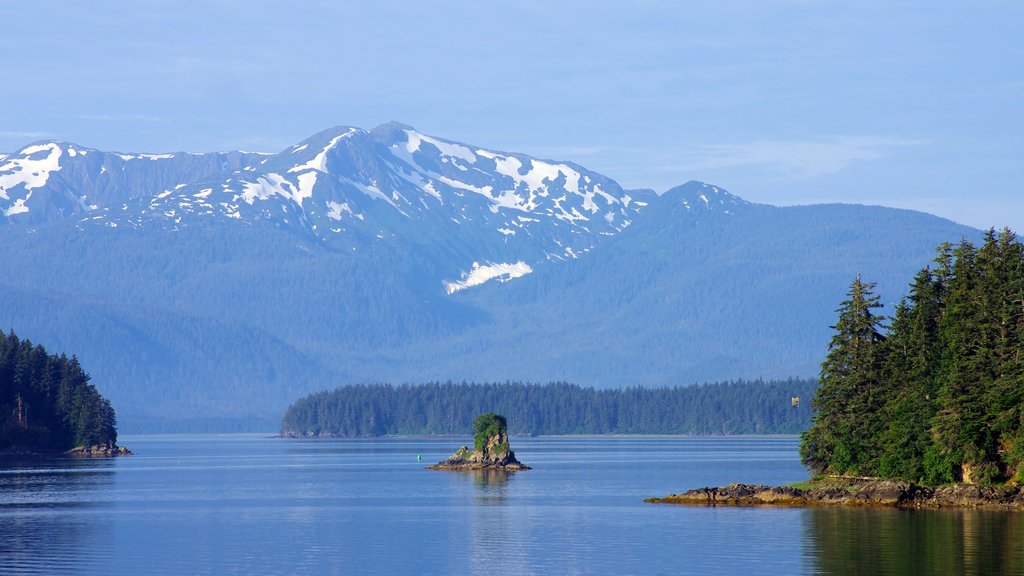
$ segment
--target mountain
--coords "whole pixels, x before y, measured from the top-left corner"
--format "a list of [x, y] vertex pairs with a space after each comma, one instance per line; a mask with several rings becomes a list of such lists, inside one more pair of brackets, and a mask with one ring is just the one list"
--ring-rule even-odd
[[265, 155], [239, 152], [203, 154], [188, 153], [170, 154], [129, 154], [104, 152], [64, 142], [50, 141], [33, 143], [9, 155], [0, 155], [0, 223], [31, 225], [70, 219], [77, 219], [101, 209], [108, 209], [177, 185], [185, 178], [205, 179], [223, 177], [240, 170], [251, 170]]
[[939, 242], [978, 237], [979, 232], [926, 214], [878, 207], [831, 205], [784, 208], [749, 203], [711, 184], [691, 182], [663, 193], [624, 189], [612, 180], [575, 164], [495, 151], [430, 136], [393, 122], [368, 131], [349, 127], [328, 129], [276, 154], [230, 153], [125, 154], [103, 152], [64, 142], [37, 142], [0, 159], [0, 270], [0, 324], [58, 351], [75, 351], [93, 371], [93, 381], [115, 404], [125, 430], [275, 428], [285, 405], [306, 392], [355, 382], [444, 380], [565, 379], [596, 386], [684, 384], [715, 379], [814, 375], [822, 357], [835, 310], [853, 276], [862, 272], [893, 303]]
[[0, 207], [8, 223], [23, 225], [77, 219], [81, 227], [121, 227], [150, 230], [201, 226], [230, 219], [249, 224], [268, 222], [336, 250], [395, 250], [418, 253], [423, 264], [446, 278], [441, 285], [450, 293], [495, 277], [510, 278], [529, 273], [538, 262], [574, 258], [592, 249], [601, 238], [624, 230], [655, 195], [649, 191], [624, 191], [615, 181], [571, 163], [543, 161], [520, 154], [507, 154], [431, 137], [402, 124], [390, 123], [368, 131], [350, 127], [332, 127], [272, 156], [246, 153], [208, 154], [137, 154], [105, 153], [62, 142], [35, 143], [0, 161]]

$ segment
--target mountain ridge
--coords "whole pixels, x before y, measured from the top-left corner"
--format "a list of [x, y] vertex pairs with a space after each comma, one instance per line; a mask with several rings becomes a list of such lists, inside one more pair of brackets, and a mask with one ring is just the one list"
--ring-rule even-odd
[[715, 185], [693, 180], [662, 193], [624, 189], [611, 179], [571, 162], [541, 160], [430, 136], [393, 122], [370, 130], [333, 126], [275, 154], [229, 153], [145, 155], [101, 152], [74, 145], [75, 153], [38, 143], [0, 160], [0, 214], [24, 206], [0, 222], [0, 268], [15, 271], [0, 280], [0, 321], [21, 335], [80, 353], [129, 430], [274, 428], [285, 403], [303, 394], [348, 383], [438, 380], [568, 380], [592, 386], [671, 385], [737, 378], [808, 376], [818, 371], [834, 309], [853, 275], [875, 278], [888, 303], [897, 301], [912, 274], [931, 259], [935, 245], [981, 233], [924, 213], [851, 205], [780, 207], [751, 203]]

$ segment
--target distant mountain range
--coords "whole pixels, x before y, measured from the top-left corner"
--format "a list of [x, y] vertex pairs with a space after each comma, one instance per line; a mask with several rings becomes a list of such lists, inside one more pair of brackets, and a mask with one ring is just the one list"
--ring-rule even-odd
[[593, 386], [670, 385], [722, 379], [814, 375], [824, 354], [835, 309], [857, 272], [877, 282], [886, 302], [894, 303], [939, 242], [978, 237], [979, 232], [924, 213], [878, 207], [827, 205], [784, 208], [749, 203], [709, 183], [690, 182], [659, 195], [649, 190], [624, 190], [617, 182], [572, 163], [543, 160], [444, 140], [392, 122], [369, 131], [349, 127], [330, 128], [274, 155], [244, 152], [152, 154], [103, 152], [64, 142], [36, 142], [0, 159], [0, 325], [60, 351], [75, 352], [120, 416], [126, 430], [275, 429], [286, 405], [304, 393], [351, 382], [445, 380], [566, 380]]

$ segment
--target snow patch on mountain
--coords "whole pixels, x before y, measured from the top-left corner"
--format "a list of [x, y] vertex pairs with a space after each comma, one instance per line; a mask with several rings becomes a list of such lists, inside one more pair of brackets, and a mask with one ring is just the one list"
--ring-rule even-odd
[[29, 208], [26, 202], [31, 198], [33, 189], [45, 186], [52, 172], [60, 170], [60, 161], [63, 151], [57, 143], [45, 143], [26, 147], [17, 154], [5, 157], [0, 165], [0, 199], [11, 200], [15, 188], [22, 187], [26, 192], [24, 196], [14, 199], [13, 203], [3, 212], [8, 217], [29, 212]]
[[471, 271], [462, 273], [461, 280], [452, 282], [443, 282], [448, 295], [467, 288], [480, 285], [496, 278], [500, 283], [524, 276], [534, 271], [528, 264], [522, 261], [514, 263], [487, 263], [482, 265], [474, 261]]
[[347, 202], [340, 203], [333, 201], [328, 201], [326, 205], [328, 209], [327, 217], [333, 220], [341, 221], [343, 217], [343, 213], [346, 213], [360, 220], [364, 220], [364, 215], [353, 211]]
[[[337, 144], [341, 140], [357, 132], [359, 129], [351, 128], [345, 132], [331, 139], [327, 146], [320, 151], [315, 157], [306, 163], [289, 168], [288, 173], [307, 171], [305, 170], [316, 170], [327, 173], [326, 162], [328, 154]], [[304, 149], [306, 145], [292, 151], [294, 153]]]
[[142, 153], [132, 154], [116, 153], [116, 155], [125, 161], [139, 160], [142, 159], [154, 161], [159, 160], [173, 159], [176, 155], [172, 154], [154, 154]]
[[477, 150], [478, 155], [493, 160], [497, 172], [512, 179], [518, 185], [525, 184], [530, 191], [537, 191], [546, 189], [545, 180], [554, 182], [562, 175], [566, 176], [565, 190], [574, 193], [579, 193], [579, 183], [581, 174], [567, 165], [547, 163], [539, 160], [529, 159], [530, 168], [524, 175], [521, 171], [524, 165], [522, 161], [514, 156], [507, 156], [484, 150]]
[[242, 182], [243, 190], [240, 196], [235, 196], [234, 200], [240, 199], [251, 205], [257, 200], [266, 200], [276, 195], [288, 198], [292, 197], [294, 190], [293, 185], [279, 174], [271, 173], [259, 177], [254, 181], [246, 181]]
[[62, 148], [57, 143], [47, 143], [26, 147], [16, 155], [9, 156], [0, 168], [0, 197], [7, 199], [7, 191], [19, 185], [24, 185], [25, 189], [30, 190], [44, 186], [48, 180], [51, 173], [60, 169], [59, 160], [62, 155]]
[[470, 163], [475, 163], [477, 158], [469, 148], [458, 144], [446, 142], [439, 140], [412, 130], [403, 130], [408, 137], [405, 148], [410, 155], [419, 150], [422, 142], [425, 142], [435, 147], [443, 157], [458, 158]]

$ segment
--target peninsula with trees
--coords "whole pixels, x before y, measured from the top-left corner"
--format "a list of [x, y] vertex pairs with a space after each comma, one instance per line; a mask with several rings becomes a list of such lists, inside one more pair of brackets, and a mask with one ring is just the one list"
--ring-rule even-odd
[[7, 334], [0, 333], [0, 455], [37, 455], [61, 453], [84, 456], [110, 456], [131, 454], [126, 448], [117, 445], [116, 417], [110, 402], [99, 394], [75, 356], [49, 354], [43, 346], [20, 338], [12, 331]]
[[812, 426], [802, 434], [800, 455], [814, 477], [811, 482], [789, 487], [734, 485], [696, 490], [652, 500], [658, 502], [728, 504], [878, 504], [905, 507], [967, 506], [1024, 509], [1024, 322], [1024, 246], [1009, 229], [988, 231], [980, 248], [966, 241], [940, 245], [935, 262], [915, 275], [908, 294], [888, 320], [875, 312], [881, 305], [872, 285], [857, 276], [840, 308], [814, 400]]
[[465, 427], [476, 415], [491, 411], [503, 414], [517, 434], [546, 435], [601, 434], [686, 434], [695, 435], [798, 434], [810, 424], [810, 401], [817, 384], [812, 378], [769, 381], [754, 380], [671, 387], [630, 387], [622, 389], [597, 389], [561, 382], [538, 384], [518, 382], [489, 383], [441, 382], [396, 385], [349, 385], [303, 397], [289, 406], [282, 420], [281, 435], [287, 437], [372, 437], [394, 435], [450, 435], [464, 433]]

